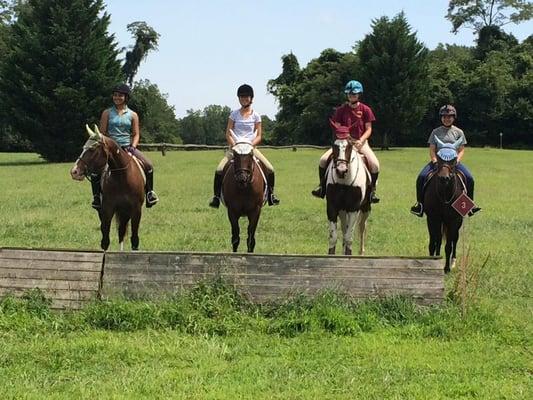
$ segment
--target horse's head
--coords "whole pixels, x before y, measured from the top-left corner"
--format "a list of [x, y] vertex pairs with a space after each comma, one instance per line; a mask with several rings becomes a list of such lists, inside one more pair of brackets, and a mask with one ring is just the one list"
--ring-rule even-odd
[[444, 143], [436, 137], [437, 145], [438, 149], [437, 154], [437, 175], [439, 179], [447, 183], [452, 181], [455, 176], [455, 172], [457, 163], [457, 151], [462, 143], [462, 139], [457, 140], [455, 143]]
[[339, 177], [343, 178], [348, 170], [349, 163], [351, 162], [352, 156], [353, 145], [350, 139], [337, 139], [332, 146], [332, 150], [334, 166], [337, 173]]
[[234, 173], [235, 179], [238, 185], [242, 187], [246, 187], [252, 180], [254, 168], [253, 150], [253, 146], [248, 142], [238, 142], [232, 147], [233, 157], [233, 163]]
[[94, 173], [101, 173], [108, 161], [109, 155], [105, 144], [105, 140], [103, 136], [99, 131], [97, 125], [94, 132], [87, 125], [86, 128], [89, 135], [89, 138], [84, 145], [81, 153], [70, 172], [72, 178], [76, 180], [83, 180], [84, 177]]

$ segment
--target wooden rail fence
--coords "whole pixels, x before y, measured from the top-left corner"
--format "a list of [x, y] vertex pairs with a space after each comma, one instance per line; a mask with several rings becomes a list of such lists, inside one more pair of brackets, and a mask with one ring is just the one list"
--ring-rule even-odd
[[[140, 143], [138, 146], [140, 150], [147, 151], [160, 151], [164, 157], [167, 151], [189, 151], [212, 150], [226, 150], [229, 146], [219, 145], [189, 144], [179, 144], [157, 143]], [[261, 145], [260, 149], [292, 149], [292, 151], [297, 151], [297, 149], [315, 149], [326, 150], [330, 148], [330, 146], [302, 145], [273, 146], [270, 145]]]
[[92, 252], [55, 250], [8, 249], [0, 249], [0, 297], [9, 293], [19, 296], [28, 289], [39, 288], [52, 300], [52, 307], [59, 309], [77, 309], [98, 298], [110, 299], [117, 297], [154, 299], [193, 287], [198, 281], [208, 278], [221, 277], [253, 301], [260, 302], [276, 299], [295, 293], [313, 294], [322, 289], [334, 289], [357, 298], [380, 297], [402, 294], [413, 298], [417, 303], [426, 305], [440, 303], [444, 296], [444, 283], [442, 260], [436, 258], [324, 256], [306, 255], [274, 255], [219, 253], [157, 252]]

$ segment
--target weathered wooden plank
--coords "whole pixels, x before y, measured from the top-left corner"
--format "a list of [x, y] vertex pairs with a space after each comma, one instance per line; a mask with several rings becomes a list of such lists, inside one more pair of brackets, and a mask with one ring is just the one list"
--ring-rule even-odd
[[11, 278], [6, 278], [0, 277], [0, 287], [7, 288], [11, 287], [26, 288], [30, 289], [34, 288], [60, 290], [83, 290], [94, 291], [98, 290], [99, 281], [81, 281], [37, 279]]
[[80, 263], [71, 261], [51, 260], [39, 260], [0, 258], [0, 270], [7, 268], [25, 270], [49, 270], [72, 271], [79, 271], [100, 273], [102, 268], [102, 260]]
[[31, 269], [17, 268], [11, 265], [8, 269], [4, 267], [0, 268], [0, 278], [9, 278], [32, 279], [55, 280], [83, 281], [98, 282], [100, 278], [101, 271], [85, 271], [73, 270], [51, 269]]
[[39, 260], [42, 261], [59, 261], [64, 262], [87, 263], [102, 262], [103, 252], [92, 252], [69, 250], [50, 250], [28, 249], [0, 248], [0, 259], [21, 259], [35, 261]]

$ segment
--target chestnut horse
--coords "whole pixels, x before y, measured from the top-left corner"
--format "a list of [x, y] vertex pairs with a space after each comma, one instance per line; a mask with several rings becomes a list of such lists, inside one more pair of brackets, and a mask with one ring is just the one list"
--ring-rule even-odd
[[93, 173], [102, 174], [101, 183], [102, 206], [99, 212], [102, 236], [101, 249], [107, 250], [110, 243], [109, 235], [112, 218], [116, 214], [118, 218], [118, 234], [121, 250], [124, 249], [124, 238], [128, 223], [131, 219], [131, 244], [132, 250], [139, 250], [139, 238], [138, 233], [141, 217], [142, 205], [144, 201], [144, 178], [140, 168], [131, 155], [123, 149], [112, 139], [101, 134], [95, 125], [95, 133], [87, 126], [89, 138], [83, 146], [83, 150], [70, 172], [73, 179], [82, 181], [84, 177], [90, 177]]
[[238, 142], [232, 148], [233, 160], [227, 164], [225, 168], [222, 189], [222, 198], [223, 202], [227, 208], [227, 212], [231, 225], [231, 239], [233, 252], [237, 251], [240, 241], [239, 217], [243, 216], [247, 216], [248, 222], [247, 252], [253, 252], [255, 247], [255, 234], [261, 212], [261, 209], [265, 201], [265, 194], [266, 184], [260, 163], [253, 157], [253, 146], [247, 142]]
[[437, 153], [437, 168], [436, 172], [430, 179], [426, 186], [424, 196], [424, 211], [427, 217], [427, 224], [429, 235], [429, 245], [428, 247], [430, 256], [440, 256], [440, 252], [443, 236], [446, 238], [445, 253], [446, 258], [444, 270], [447, 274], [455, 264], [457, 243], [459, 239], [459, 230], [463, 221], [463, 217], [452, 207], [452, 203], [465, 191], [465, 187], [456, 169], [457, 159], [457, 150], [463, 141], [459, 140], [453, 144], [444, 143], [437, 139], [437, 144], [440, 149]]
[[343, 235], [343, 250], [345, 255], [351, 255], [354, 229], [357, 224], [360, 243], [359, 254], [363, 255], [365, 250], [364, 246], [366, 230], [366, 222], [371, 210], [370, 196], [371, 190], [371, 178], [362, 156], [354, 148], [350, 139], [337, 139], [333, 145], [333, 155], [327, 171], [326, 191], [327, 209], [327, 215], [329, 222], [329, 254], [335, 254], [335, 249], [337, 238], [337, 218], [340, 217]]

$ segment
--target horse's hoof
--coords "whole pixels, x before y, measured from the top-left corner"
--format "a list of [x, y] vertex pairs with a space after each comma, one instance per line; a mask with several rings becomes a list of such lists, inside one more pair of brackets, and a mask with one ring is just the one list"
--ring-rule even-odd
[[333, 248], [335, 247], [331, 248], [328, 250], [328, 254], [330, 255], [334, 255], [335, 253], [335, 248]]
[[350, 249], [345, 249], [344, 255], [352, 255], [352, 250]]
[[451, 266], [450, 269], [452, 270], [456, 268], [456, 260], [454, 257], [451, 262]]
[[451, 273], [450, 272], [450, 268], [449, 266], [445, 266], [444, 270], [445, 274]]

